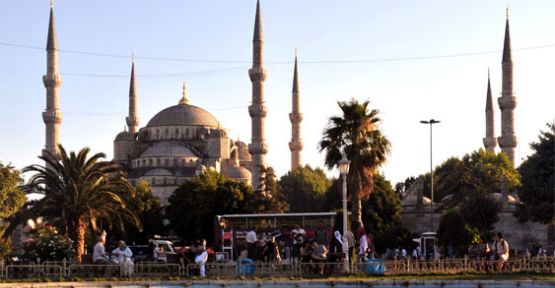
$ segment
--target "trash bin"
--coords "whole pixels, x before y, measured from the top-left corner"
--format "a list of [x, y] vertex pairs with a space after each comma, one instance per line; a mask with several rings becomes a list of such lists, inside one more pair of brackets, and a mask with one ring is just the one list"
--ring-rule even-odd
[[253, 276], [255, 272], [256, 268], [252, 259], [248, 258], [243, 258], [245, 259], [240, 260], [238, 268], [238, 275], [241, 276]]
[[366, 273], [369, 275], [384, 275], [385, 269], [384, 264], [382, 259], [366, 259], [365, 263]]

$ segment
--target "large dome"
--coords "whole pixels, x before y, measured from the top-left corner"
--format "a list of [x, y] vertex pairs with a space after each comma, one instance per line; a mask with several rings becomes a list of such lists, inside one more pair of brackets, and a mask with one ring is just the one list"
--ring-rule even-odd
[[219, 126], [218, 121], [212, 114], [205, 110], [196, 106], [185, 104], [179, 104], [166, 108], [158, 113], [148, 122], [147, 127], [166, 126], [200, 126], [216, 128]]

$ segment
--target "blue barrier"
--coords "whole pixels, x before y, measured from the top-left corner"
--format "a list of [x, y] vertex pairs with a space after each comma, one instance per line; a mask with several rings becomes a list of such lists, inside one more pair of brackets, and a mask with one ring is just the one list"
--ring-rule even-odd
[[366, 259], [365, 264], [366, 273], [370, 275], [384, 275], [385, 271], [384, 261], [381, 259], [375, 259], [371, 258], [373, 259]]
[[245, 258], [240, 261], [238, 266], [237, 267], [238, 269], [237, 274], [240, 276], [253, 276], [256, 270], [256, 267], [253, 260], [249, 258]]

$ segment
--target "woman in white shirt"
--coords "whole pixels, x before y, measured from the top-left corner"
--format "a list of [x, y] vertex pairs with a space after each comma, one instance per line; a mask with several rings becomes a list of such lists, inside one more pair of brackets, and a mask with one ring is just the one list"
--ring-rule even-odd
[[127, 247], [125, 241], [121, 240], [119, 242], [119, 247], [113, 250], [112, 254], [115, 258], [115, 262], [119, 265], [121, 266], [122, 275], [125, 276], [132, 276], [133, 272], [133, 268], [134, 264], [132, 258], [133, 254], [129, 247]]

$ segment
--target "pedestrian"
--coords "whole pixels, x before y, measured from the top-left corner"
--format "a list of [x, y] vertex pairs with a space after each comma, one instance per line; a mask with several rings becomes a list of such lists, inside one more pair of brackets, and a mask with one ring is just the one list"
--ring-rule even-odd
[[133, 268], [134, 264], [132, 259], [133, 253], [123, 240], [119, 240], [118, 247], [112, 251], [112, 254], [115, 258], [116, 263], [121, 266], [122, 275], [129, 277], [133, 275]]
[[497, 267], [498, 271], [502, 271], [501, 270], [504, 266], [505, 262], [508, 260], [509, 256], [509, 245], [507, 241], [503, 239], [503, 236], [501, 232], [497, 233], [496, 239], [493, 245], [494, 249], [495, 260], [497, 261]]
[[94, 247], [93, 250], [93, 263], [96, 264], [103, 264], [105, 265], [110, 263], [109, 258], [105, 251], [106, 235], [106, 233], [103, 233], [97, 237], [97, 242]]
[[254, 260], [256, 259], [256, 255], [257, 243], [258, 241], [256, 231], [255, 233], [254, 229], [251, 229], [247, 232], [246, 237], [247, 247], [248, 253], [248, 257]]
[[360, 262], [364, 262], [365, 260], [367, 251], [369, 246], [368, 245], [368, 238], [365, 231], [364, 227], [360, 227], [358, 232], [359, 236], [359, 241], [358, 258]]
[[347, 230], [346, 237], [344, 238], [346, 238], [349, 250], [348, 251], [348, 255], [351, 267], [353, 265], [354, 261], [353, 253], [355, 248], [356, 244], [355, 238], [353, 234], [350, 230]]
[[197, 256], [195, 258], [195, 262], [198, 266], [199, 264], [199, 268], [200, 274], [199, 272], [200, 277], [206, 277], [206, 270], [205, 265], [208, 259], [208, 254], [205, 249], [204, 246], [198, 246], [197, 250], [198, 252]]
[[167, 255], [163, 247], [158, 245], [154, 244], [153, 257], [156, 262], [163, 263], [167, 263]]
[[295, 262], [299, 260], [300, 256], [300, 249], [303, 245], [304, 241], [305, 236], [306, 238], [306, 231], [297, 224], [296, 224], [294, 228], [291, 232], [292, 239], [293, 241], [293, 246], [292, 257]]

